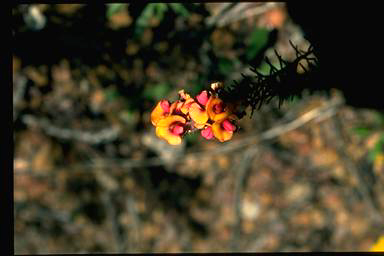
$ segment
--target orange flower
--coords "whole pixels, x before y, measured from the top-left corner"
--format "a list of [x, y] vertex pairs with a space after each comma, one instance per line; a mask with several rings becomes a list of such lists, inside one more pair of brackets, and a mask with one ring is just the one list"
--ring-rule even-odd
[[158, 123], [160, 119], [164, 118], [170, 114], [170, 104], [168, 100], [161, 100], [156, 106], [152, 112], [151, 113], [151, 121], [154, 126]]
[[232, 138], [233, 132], [236, 128], [236, 126], [232, 124], [232, 122], [228, 119], [222, 119], [220, 120], [215, 122], [212, 126], [213, 135], [221, 142], [224, 142], [229, 140]]
[[185, 131], [184, 127], [186, 123], [186, 119], [181, 116], [175, 115], [171, 115], [169, 116], [158, 121], [158, 122], [156, 126], [156, 135], [161, 138], [165, 140], [170, 144], [173, 145], [177, 145], [181, 144], [181, 137], [182, 135]]
[[207, 111], [210, 119], [214, 120], [212, 121], [217, 121], [225, 118], [229, 116], [230, 114], [228, 107], [226, 107], [224, 103], [221, 99], [214, 97], [212, 97], [208, 100], [207, 105]]
[[191, 118], [196, 124], [201, 125], [205, 124], [208, 120], [209, 119], [207, 111], [197, 103], [196, 102], [191, 104], [189, 110], [189, 114]]

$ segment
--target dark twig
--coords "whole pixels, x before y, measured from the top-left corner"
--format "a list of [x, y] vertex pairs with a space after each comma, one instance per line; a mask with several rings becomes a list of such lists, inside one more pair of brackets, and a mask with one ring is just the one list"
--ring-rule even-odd
[[[290, 43], [296, 53], [296, 59], [291, 62], [285, 61], [275, 50], [275, 53], [279, 63], [279, 68], [275, 67], [267, 57], [264, 62], [270, 67], [270, 73], [265, 75], [258, 71], [256, 66], [251, 67], [250, 70], [256, 75], [254, 76], [243, 75], [243, 78], [239, 81], [234, 81], [234, 85], [228, 86], [219, 92], [219, 96], [226, 102], [231, 102], [239, 105], [242, 110], [250, 106], [251, 108], [251, 117], [255, 109], [260, 109], [263, 103], [269, 103], [272, 98], [277, 97], [280, 106], [283, 101], [291, 98], [296, 95], [300, 96], [303, 90], [308, 87], [308, 80], [312, 83], [313, 87], [311, 87], [313, 90], [322, 88], [323, 85], [319, 85], [315, 83], [318, 69], [318, 63], [314, 54], [314, 49], [310, 46], [307, 51], [302, 51], [290, 41]], [[308, 68], [303, 68], [304, 73], [298, 73], [297, 68], [302, 65], [302, 61], [306, 61]]]

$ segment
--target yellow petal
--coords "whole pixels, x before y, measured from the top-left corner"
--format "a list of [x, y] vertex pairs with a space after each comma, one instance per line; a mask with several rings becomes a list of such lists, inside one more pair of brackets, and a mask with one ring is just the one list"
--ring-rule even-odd
[[206, 124], [203, 124], [193, 123], [194, 127], [198, 129], [203, 129], [204, 128]]
[[170, 130], [170, 126], [176, 122], [180, 123], [185, 124], [186, 122], [185, 118], [182, 117], [177, 115], [173, 115], [166, 117], [158, 121], [156, 128], [156, 135], [161, 138], [167, 141], [169, 144], [174, 145], [179, 145], [181, 142], [181, 136], [173, 134]]
[[181, 144], [181, 136], [175, 135], [171, 133], [168, 127], [156, 127], [156, 135], [161, 138], [165, 140], [170, 144], [173, 145], [177, 145]]
[[207, 111], [202, 108], [198, 103], [192, 103], [189, 109], [189, 114], [191, 118], [195, 123], [200, 124], [205, 124], [208, 120], [209, 119]]
[[180, 122], [184, 124], [186, 123], [186, 119], [181, 116], [177, 115], [171, 115], [169, 116], [164, 118], [160, 120], [159, 121], [156, 126], [159, 127], [169, 127], [172, 123], [176, 122]]
[[214, 135], [220, 142], [224, 142], [229, 140], [232, 138], [233, 132], [231, 131], [226, 131], [222, 126], [222, 122], [226, 119], [223, 119], [216, 122], [212, 125], [212, 130]]
[[158, 103], [151, 113], [150, 119], [151, 117], [151, 123], [155, 126], [156, 126], [159, 120], [169, 115], [169, 112], [165, 112], [162, 107], [161, 104], [163, 100], [162, 100], [158, 102]]
[[195, 102], [193, 98], [188, 98], [183, 104], [181, 108], [181, 112], [185, 114], [186, 115], [188, 114], [190, 106]]

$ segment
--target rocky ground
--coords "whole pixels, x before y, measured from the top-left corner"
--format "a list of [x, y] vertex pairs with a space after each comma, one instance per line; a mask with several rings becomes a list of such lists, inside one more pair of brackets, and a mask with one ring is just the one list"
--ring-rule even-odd
[[[229, 142], [207, 141], [197, 134], [186, 137], [181, 147], [173, 147], [158, 139], [149, 120], [149, 115], [156, 102], [161, 98], [176, 99], [178, 90], [183, 89], [193, 94], [215, 81], [231, 82], [250, 72], [248, 62], [264, 56], [274, 58], [273, 48], [289, 61], [295, 56], [289, 40], [304, 49], [310, 44], [303, 37], [300, 27], [291, 20], [283, 4], [265, 3], [240, 4], [235, 10], [222, 14], [227, 4], [212, 3], [208, 4], [171, 4], [131, 5], [117, 4], [95, 7], [84, 5], [18, 5], [13, 8], [13, 33], [15, 45], [13, 55], [14, 189], [14, 235], [15, 253], [148, 252], [217, 252], [232, 251], [255, 252], [290, 251], [366, 251], [384, 232], [384, 115], [374, 110], [353, 108], [345, 104], [341, 92], [333, 91], [328, 95], [318, 92], [283, 104], [280, 109], [274, 101], [239, 122], [240, 129]], [[260, 59], [260, 70], [265, 73], [266, 65]]]

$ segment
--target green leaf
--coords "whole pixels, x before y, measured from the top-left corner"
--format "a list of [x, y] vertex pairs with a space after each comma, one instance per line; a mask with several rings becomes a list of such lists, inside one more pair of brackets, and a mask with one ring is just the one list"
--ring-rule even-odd
[[162, 99], [166, 97], [167, 95], [171, 90], [171, 86], [167, 83], [160, 83], [152, 86], [148, 86], [144, 91], [143, 94], [144, 98], [148, 99], [149, 100], [153, 100], [157, 101]]
[[127, 4], [118, 3], [114, 3], [112, 4], [107, 4], [106, 17], [109, 18], [123, 9]]
[[251, 34], [250, 39], [250, 43], [246, 51], [246, 54], [247, 60], [252, 60], [260, 51], [266, 44], [268, 41], [269, 30], [262, 28], [256, 28]]
[[354, 133], [363, 138], [367, 137], [368, 136], [372, 133], [372, 130], [366, 127], [355, 127], [357, 128], [353, 128]]
[[171, 3], [169, 4], [170, 6], [176, 14], [178, 14], [184, 17], [188, 17], [189, 16], [189, 12], [188, 11], [183, 5], [184, 4], [178, 3]]
[[156, 4], [148, 4], [144, 9], [140, 15], [137, 20], [136, 26], [142, 27], [146, 27], [148, 26], [148, 22], [149, 20], [154, 14], [156, 6]]

